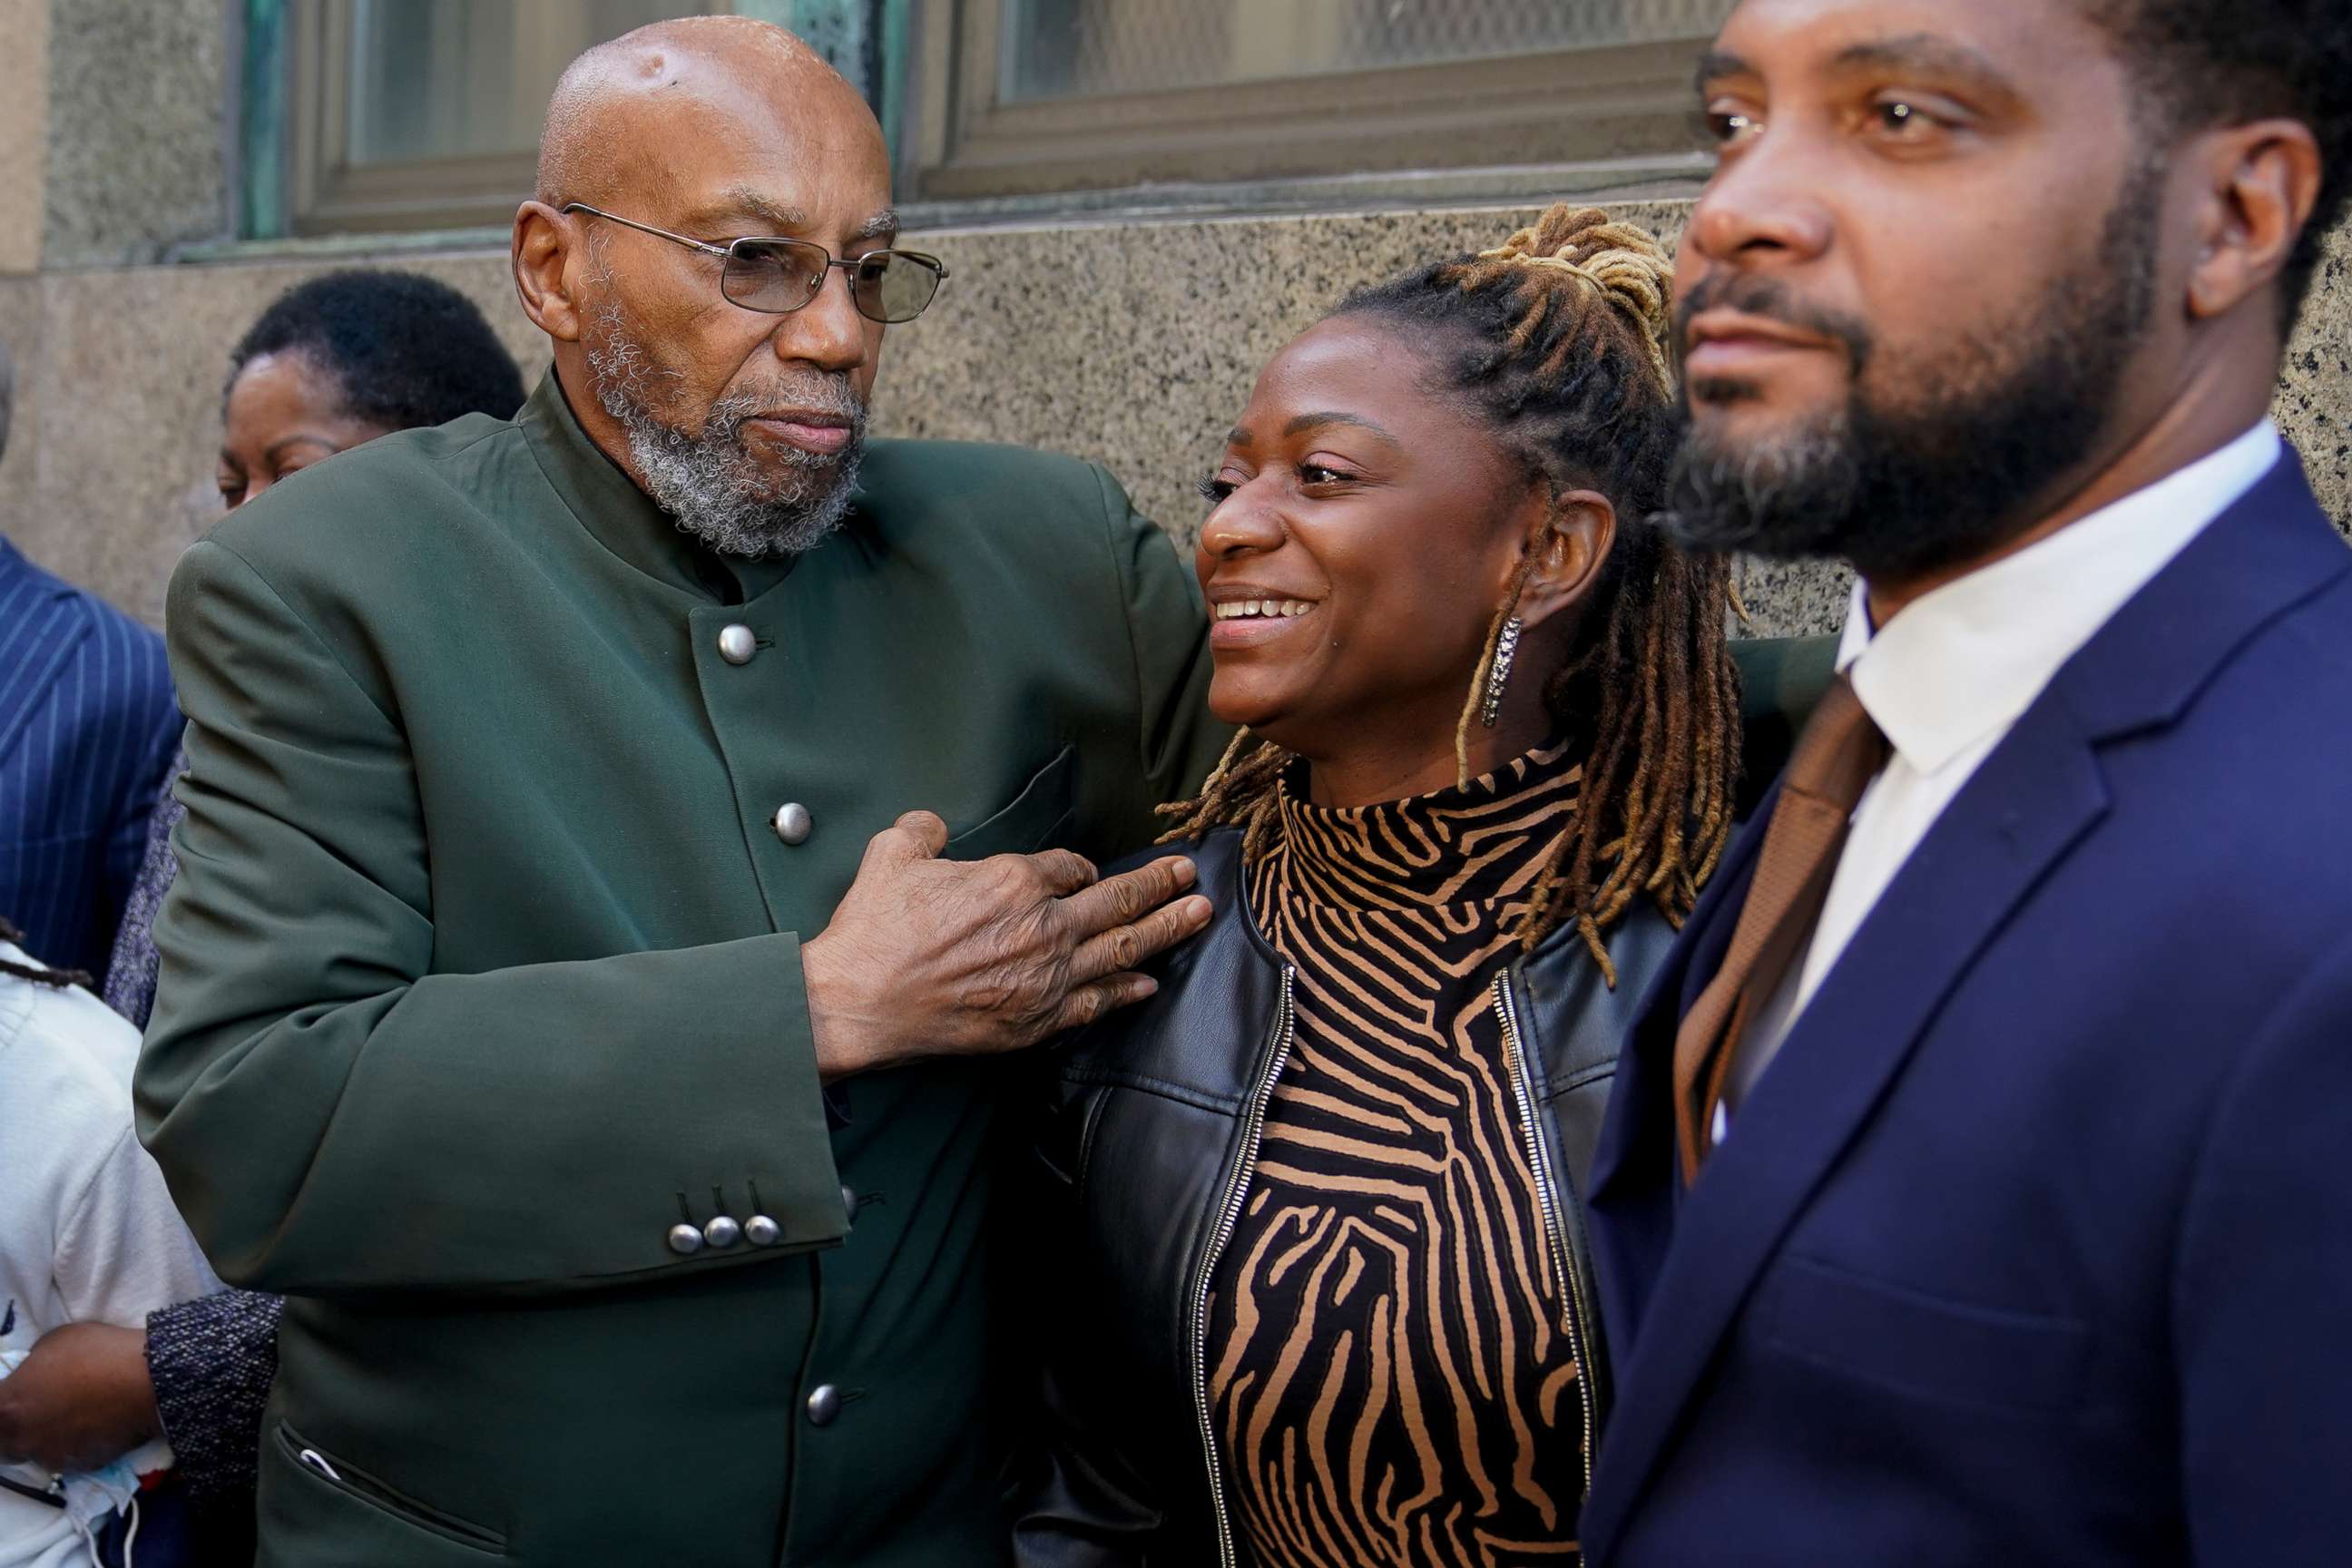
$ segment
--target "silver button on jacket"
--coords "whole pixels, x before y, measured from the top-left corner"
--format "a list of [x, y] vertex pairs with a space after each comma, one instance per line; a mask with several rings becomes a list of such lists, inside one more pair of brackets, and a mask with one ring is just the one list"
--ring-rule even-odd
[[704, 1225], [702, 1235], [706, 1242], [713, 1248], [723, 1249], [734, 1247], [742, 1237], [742, 1229], [739, 1223], [730, 1216], [721, 1215]]
[[718, 649], [722, 658], [730, 665], [741, 666], [751, 662], [757, 650], [756, 636], [748, 626], [738, 623], [723, 627], [718, 637]]
[[700, 1251], [706, 1243], [702, 1230], [692, 1225], [682, 1223], [671, 1227], [667, 1234], [667, 1244], [670, 1250], [681, 1256], [691, 1256]]
[[743, 1225], [743, 1235], [752, 1247], [763, 1247], [774, 1245], [781, 1238], [781, 1227], [776, 1220], [767, 1215], [754, 1215]]
[[788, 846], [797, 847], [804, 843], [810, 836], [813, 828], [813, 819], [807, 807], [800, 802], [791, 802], [779, 806], [772, 819], [773, 829], [779, 839]]
[[814, 1426], [829, 1426], [839, 1414], [843, 1402], [838, 1389], [831, 1384], [822, 1384], [810, 1394], [806, 1402], [808, 1418]]

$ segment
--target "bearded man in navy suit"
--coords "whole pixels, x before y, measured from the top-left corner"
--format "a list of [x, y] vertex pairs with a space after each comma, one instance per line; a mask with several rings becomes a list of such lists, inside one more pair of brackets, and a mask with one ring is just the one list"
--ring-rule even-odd
[[1676, 480], [1676, 528], [1697, 546], [1849, 560], [1859, 572], [1833, 688], [1641, 1008], [1596, 1163], [1592, 1208], [1619, 1390], [1584, 1520], [1587, 1553], [1606, 1568], [1692, 1564], [2341, 1564], [2352, 1550], [2352, 560], [2266, 416], [2294, 315], [2352, 184], [2352, 9], [2326, 0], [1744, 0], [1701, 70], [1720, 162], [1685, 233], [1678, 286], [1692, 426]]

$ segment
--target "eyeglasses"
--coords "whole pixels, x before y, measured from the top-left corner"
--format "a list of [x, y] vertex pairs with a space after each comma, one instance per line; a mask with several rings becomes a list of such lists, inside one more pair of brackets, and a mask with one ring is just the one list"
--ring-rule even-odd
[[766, 313], [785, 314], [800, 310], [816, 299], [833, 268], [846, 271], [855, 309], [869, 320], [887, 324], [912, 321], [931, 303], [949, 271], [937, 258], [919, 252], [880, 248], [854, 258], [837, 258], [816, 242], [777, 237], [740, 237], [724, 245], [692, 238], [575, 202], [562, 207], [562, 214], [586, 213], [723, 259], [719, 288], [723, 297], [740, 307]]

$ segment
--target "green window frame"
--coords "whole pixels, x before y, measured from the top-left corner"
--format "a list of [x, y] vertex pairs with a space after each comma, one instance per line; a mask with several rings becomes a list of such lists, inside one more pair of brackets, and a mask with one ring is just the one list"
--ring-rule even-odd
[[[345, 154], [348, 68], [353, 11], [351, 0], [235, 0], [241, 29], [237, 93], [236, 235], [243, 241], [265, 241], [348, 234], [372, 235], [503, 228], [531, 187], [534, 158], [528, 153], [500, 152], [357, 166]], [[904, 117], [907, 47], [915, 0], [722, 0], [706, 9], [760, 16], [791, 27], [866, 92], [887, 129]]]

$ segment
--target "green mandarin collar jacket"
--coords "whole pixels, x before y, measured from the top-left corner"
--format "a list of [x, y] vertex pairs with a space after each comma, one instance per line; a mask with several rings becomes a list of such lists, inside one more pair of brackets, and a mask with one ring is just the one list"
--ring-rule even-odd
[[[138, 1080], [142, 1134], [224, 1277], [289, 1295], [261, 1464], [265, 1564], [961, 1564], [1003, 1561], [1002, 1471], [1033, 1392], [1008, 1321], [1004, 1251], [983, 1245], [999, 1106], [1020, 1076], [1005, 1063], [931, 1066], [851, 1080], [831, 1117], [817, 1080], [797, 954], [825, 925], [871, 837], [910, 808], [939, 812], [961, 858], [1059, 845], [1107, 858], [1148, 841], [1153, 805], [1195, 785], [1224, 739], [1204, 714], [1203, 614], [1188, 572], [1108, 475], [1079, 461], [996, 447], [876, 441], [844, 531], [795, 562], [726, 563], [688, 540], [583, 434], [551, 374], [513, 422], [475, 417], [376, 441], [297, 475], [227, 519], [176, 570], [167, 608], [173, 665], [190, 724], [179, 874], [157, 927], [162, 984]], [[682, 1256], [678, 1226], [713, 1237]]]

